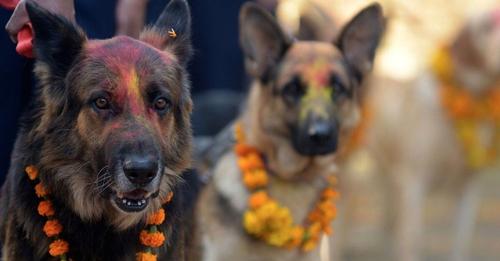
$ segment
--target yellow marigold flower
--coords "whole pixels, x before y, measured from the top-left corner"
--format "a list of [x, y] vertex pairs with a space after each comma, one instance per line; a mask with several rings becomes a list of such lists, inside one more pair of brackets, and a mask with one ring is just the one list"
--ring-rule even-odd
[[258, 191], [252, 194], [251, 194], [248, 200], [249, 207], [252, 209], [255, 209], [260, 207], [269, 200], [269, 198], [268, 194], [264, 191]]
[[248, 233], [254, 235], [260, 235], [263, 229], [263, 223], [257, 216], [253, 211], [247, 211], [244, 213], [243, 220], [243, 224], [245, 229]]
[[49, 245], [49, 253], [50, 255], [56, 257], [65, 254], [69, 251], [69, 243], [63, 240], [59, 239], [54, 241]]
[[44, 233], [48, 236], [46, 237], [52, 237], [58, 235], [62, 232], [63, 227], [59, 222], [58, 220], [54, 219], [50, 220], [47, 220], [43, 228]]
[[38, 183], [35, 187], [35, 191], [37, 196], [40, 198], [41, 198], [47, 195], [48, 193], [48, 191], [42, 183]]
[[35, 166], [31, 165], [30, 165], [25, 168], [25, 171], [28, 176], [30, 180], [35, 180], [38, 176], [38, 170]]
[[52, 216], [55, 214], [53, 207], [52, 202], [48, 200], [44, 200], [44, 201], [39, 202], [38, 209], [38, 213], [42, 216], [47, 216], [45, 217]]
[[157, 261], [157, 256], [151, 253], [144, 252], [140, 252], [136, 254], [136, 261]]
[[158, 247], [162, 246], [165, 240], [165, 237], [163, 233], [158, 231], [157, 232], [153, 232], [151, 233], [145, 230], [142, 230], [140, 234], [140, 240], [141, 244], [142, 244], [149, 247]]
[[148, 217], [147, 224], [150, 225], [159, 225], [163, 223], [165, 219], [165, 212], [163, 208], [160, 208], [159, 210], [153, 213]]
[[290, 234], [288, 229], [284, 228], [273, 232], [269, 234], [266, 241], [271, 245], [273, 246], [282, 247], [290, 240]]

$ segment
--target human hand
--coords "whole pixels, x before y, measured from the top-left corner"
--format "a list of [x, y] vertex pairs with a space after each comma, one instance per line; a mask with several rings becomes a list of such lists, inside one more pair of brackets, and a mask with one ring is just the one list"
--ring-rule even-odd
[[69, 20], [73, 22], [75, 21], [74, 0], [20, 0], [15, 9], [12, 15], [7, 23], [5, 28], [7, 31], [11, 39], [15, 43], [17, 43], [17, 36], [20, 30], [24, 27], [29, 23], [29, 18], [25, 6], [27, 1], [31, 1], [36, 3], [51, 12], [61, 15], [65, 17]]

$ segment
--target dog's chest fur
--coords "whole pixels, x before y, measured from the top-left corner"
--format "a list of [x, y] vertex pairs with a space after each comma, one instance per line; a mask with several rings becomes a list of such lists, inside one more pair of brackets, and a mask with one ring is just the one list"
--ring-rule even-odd
[[[203, 260], [211, 261], [220, 260], [319, 260], [319, 249], [314, 250], [310, 253], [304, 254], [297, 250], [282, 250], [278, 248], [269, 246], [265, 243], [252, 238], [245, 232], [242, 223], [242, 216], [247, 206], [248, 193], [241, 180], [241, 174], [236, 162], [236, 156], [232, 153], [228, 153], [221, 158], [214, 171], [213, 182], [206, 187], [198, 204], [199, 227], [201, 231], [204, 254]], [[269, 193], [281, 204], [289, 208], [296, 223], [301, 224], [304, 220], [316, 201], [318, 194], [325, 184], [319, 181], [303, 182], [284, 182], [271, 177], [270, 184], [268, 188]]]

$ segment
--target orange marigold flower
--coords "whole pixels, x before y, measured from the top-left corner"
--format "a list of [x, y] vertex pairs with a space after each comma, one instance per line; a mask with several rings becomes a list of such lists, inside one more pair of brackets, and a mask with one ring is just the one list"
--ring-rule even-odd
[[318, 238], [320, 233], [321, 233], [322, 228], [320, 223], [319, 222], [315, 222], [309, 226], [308, 231], [310, 238]]
[[30, 180], [35, 180], [38, 176], [38, 170], [35, 166], [31, 165], [30, 165], [25, 168], [25, 171], [28, 176]]
[[142, 230], [140, 234], [140, 242], [144, 245], [150, 247], [158, 247], [162, 246], [165, 240], [165, 237], [163, 233], [158, 231], [156, 232], [149, 233], [148, 231], [144, 230]]
[[49, 245], [49, 253], [50, 255], [55, 257], [58, 256], [65, 254], [69, 251], [69, 243], [63, 240], [59, 239], [54, 241]]
[[167, 203], [171, 202], [172, 199], [174, 195], [173, 192], [169, 192], [163, 202], [163, 204], [167, 204]]
[[453, 117], [464, 117], [469, 116], [472, 110], [473, 104], [471, 97], [466, 94], [462, 93], [459, 93], [455, 98], [452, 104], [451, 105], [451, 112]]
[[45, 217], [52, 216], [55, 214], [53, 207], [52, 202], [48, 200], [43, 200], [45, 201], [41, 201], [38, 206], [38, 213], [42, 216], [47, 216]]
[[236, 155], [240, 156], [244, 156], [250, 153], [258, 153], [258, 151], [253, 147], [243, 143], [238, 143], [234, 146], [234, 150], [236, 154]]
[[163, 208], [160, 208], [159, 210], [153, 213], [148, 217], [147, 224], [150, 225], [159, 225], [163, 223], [165, 219], [165, 212]]
[[262, 187], [267, 185], [268, 181], [267, 173], [263, 170], [258, 170], [254, 171], [244, 172], [243, 179], [243, 181], [247, 188], [252, 189], [252, 190], [257, 188]]
[[317, 240], [310, 239], [312, 240], [308, 240], [303, 244], [302, 249], [303, 251], [307, 252], [311, 251], [315, 249], [317, 244]]
[[36, 195], [40, 198], [41, 198], [47, 195], [48, 193], [48, 191], [42, 183], [38, 183], [35, 187], [35, 189]]
[[47, 220], [43, 228], [43, 230], [47, 236], [48, 237], [52, 237], [60, 234], [61, 233], [63, 228], [59, 221], [55, 219], [51, 219], [53, 220]]
[[269, 198], [268, 194], [264, 191], [258, 191], [249, 196], [248, 203], [251, 209], [255, 209], [260, 207], [261, 206], [269, 200]]
[[304, 237], [304, 228], [297, 226], [292, 229], [290, 233], [290, 241], [288, 244], [289, 247], [297, 247], [302, 241]]
[[336, 191], [332, 188], [326, 188], [322, 193], [322, 197], [326, 199], [334, 199], [338, 198], [339, 195], [337, 191]]
[[242, 157], [238, 159], [238, 165], [242, 171], [248, 171], [256, 169], [262, 169], [264, 166], [263, 162], [258, 153], [251, 153], [246, 156], [247, 157]]
[[136, 261], [157, 261], [157, 256], [151, 253], [143, 252], [138, 252], [136, 256]]

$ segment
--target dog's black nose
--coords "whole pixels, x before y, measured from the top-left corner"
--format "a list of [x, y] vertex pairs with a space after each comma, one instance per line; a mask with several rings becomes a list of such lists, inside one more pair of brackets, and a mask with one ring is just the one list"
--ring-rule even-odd
[[158, 161], [152, 157], [134, 156], [129, 156], [124, 159], [123, 164], [123, 170], [128, 179], [133, 183], [142, 185], [146, 184], [150, 182], [154, 179], [158, 172]]
[[332, 138], [334, 134], [335, 128], [331, 122], [327, 121], [317, 121], [313, 123], [308, 127], [307, 133], [310, 140], [312, 142], [319, 145], [330, 141]]

